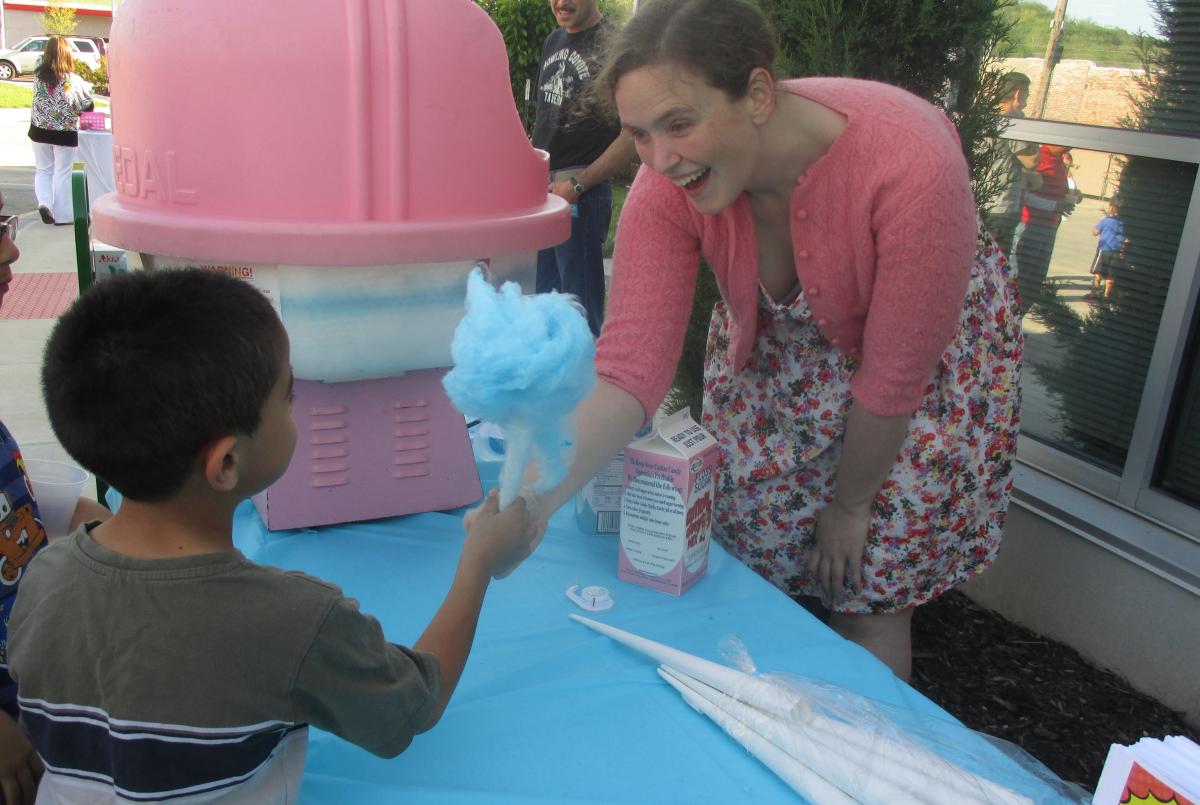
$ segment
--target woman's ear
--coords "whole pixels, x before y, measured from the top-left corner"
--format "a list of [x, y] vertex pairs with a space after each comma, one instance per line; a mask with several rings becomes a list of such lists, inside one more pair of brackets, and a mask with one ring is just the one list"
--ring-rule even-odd
[[218, 439], [208, 445], [203, 452], [202, 457], [204, 478], [208, 485], [215, 490], [225, 492], [232, 491], [237, 485], [240, 471], [241, 455], [239, 451], [239, 441], [236, 435], [229, 435]]
[[776, 96], [775, 81], [770, 72], [764, 68], [758, 67], [751, 72], [748, 81], [748, 89], [746, 97], [749, 103], [753, 122], [757, 125], [763, 124], [770, 118], [775, 106]]

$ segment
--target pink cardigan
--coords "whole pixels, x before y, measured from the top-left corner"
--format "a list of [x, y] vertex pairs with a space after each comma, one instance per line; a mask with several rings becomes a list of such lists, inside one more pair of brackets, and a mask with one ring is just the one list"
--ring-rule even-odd
[[[790, 218], [797, 277], [817, 324], [829, 342], [861, 360], [851, 385], [854, 396], [868, 411], [885, 416], [911, 414], [917, 407], [959, 319], [976, 250], [978, 222], [966, 164], [955, 129], [939, 109], [907, 92], [885, 84], [851, 79], [817, 78], [783, 82], [783, 88], [837, 110], [848, 123], [830, 149], [799, 179], [790, 201]], [[699, 257], [703, 256], [712, 268], [731, 317], [731, 349], [737, 368], [743, 367], [755, 344], [759, 288], [757, 248], [749, 201], [745, 195], [715, 217], [699, 214], [672, 182], [642, 166], [623, 209], [616, 240], [612, 292], [598, 349], [598, 375], [636, 396], [650, 418], [670, 387], [688, 320]]]

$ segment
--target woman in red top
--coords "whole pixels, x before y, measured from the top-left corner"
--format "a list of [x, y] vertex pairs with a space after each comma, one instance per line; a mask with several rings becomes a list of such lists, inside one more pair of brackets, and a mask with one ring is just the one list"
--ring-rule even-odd
[[1069, 171], [1065, 158], [1069, 156], [1069, 148], [1065, 146], [1043, 144], [1040, 148], [1036, 170], [1042, 181], [1040, 188], [1026, 193], [1019, 226], [1016, 233], [1013, 254], [1019, 282], [1022, 312], [1027, 313], [1046, 297], [1045, 283], [1059, 227], [1064, 216], [1071, 214], [1078, 199], [1068, 185]]

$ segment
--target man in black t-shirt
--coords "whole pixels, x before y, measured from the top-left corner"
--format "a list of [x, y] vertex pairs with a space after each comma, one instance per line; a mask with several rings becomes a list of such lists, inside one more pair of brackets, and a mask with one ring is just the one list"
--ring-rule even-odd
[[595, 0], [549, 0], [560, 28], [548, 37], [543, 47], [537, 90], [537, 106], [532, 145], [550, 153], [549, 191], [563, 198], [572, 205], [572, 235], [566, 242], [538, 253], [537, 292], [556, 290], [577, 295], [586, 310], [590, 329], [598, 336], [603, 320], [605, 290], [602, 248], [606, 239], [612, 211], [612, 176], [632, 160], [635, 152], [629, 136], [622, 134], [618, 121], [578, 112], [577, 102], [598, 70], [600, 37], [610, 24], [600, 13]]

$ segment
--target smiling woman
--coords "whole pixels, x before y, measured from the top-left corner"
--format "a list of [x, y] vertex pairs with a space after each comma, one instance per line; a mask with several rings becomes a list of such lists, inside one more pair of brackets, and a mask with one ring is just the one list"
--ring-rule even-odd
[[545, 495], [550, 512], [658, 410], [678, 359], [701, 255], [711, 267], [722, 296], [709, 329], [703, 421], [724, 451], [712, 535], [746, 564], [790, 594], [820, 596], [832, 612], [831, 627], [872, 651], [905, 678], [910, 666], [909, 625], [913, 610], [976, 575], [993, 561], [1005, 519], [1015, 443], [1016, 385], [1022, 348], [1014, 277], [992, 240], [981, 231], [959, 140], [947, 117], [922, 99], [890, 85], [834, 77], [777, 82], [772, 70], [776, 48], [760, 11], [747, 0], [648, 0], [612, 43], [596, 84], [601, 103], [614, 104], [643, 161], [622, 213], [613, 264], [612, 299], [597, 350], [599, 389], [577, 412], [577, 462], [568, 482]]

